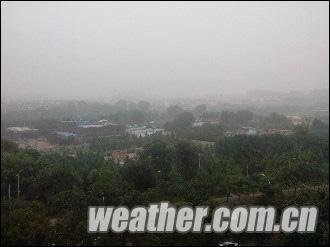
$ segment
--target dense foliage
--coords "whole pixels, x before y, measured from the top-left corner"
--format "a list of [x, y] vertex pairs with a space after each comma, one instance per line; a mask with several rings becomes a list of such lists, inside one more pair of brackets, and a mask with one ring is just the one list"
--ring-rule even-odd
[[[40, 153], [30, 149], [19, 149], [15, 143], [5, 140], [1, 140], [1, 195], [2, 199], [1, 222], [2, 242], [11, 245], [68, 245], [91, 244], [122, 245], [128, 244], [163, 245], [216, 245], [220, 242], [231, 240], [247, 244], [264, 244], [271, 239], [273, 244], [328, 244], [328, 193], [323, 186], [328, 184], [329, 160], [328, 135], [315, 128], [311, 130], [297, 129], [294, 136], [238, 136], [225, 138], [219, 134], [215, 148], [196, 144], [178, 137], [168, 137], [156, 136], [143, 139], [106, 140], [92, 143], [92, 149], [78, 151], [75, 157], [65, 153], [53, 152]], [[208, 205], [213, 208], [220, 203], [233, 206], [248, 202], [263, 205], [274, 205], [280, 209], [288, 205], [316, 204], [320, 209], [320, 216], [316, 234], [277, 234], [275, 238], [272, 234], [183, 234], [88, 234], [86, 230], [87, 210], [88, 205], [125, 205], [130, 207], [168, 200], [178, 206], [185, 204], [192, 205]], [[145, 147], [137, 160], [132, 160], [123, 166], [104, 160], [102, 151], [109, 148], [124, 148], [127, 143], [138, 144]], [[172, 118], [179, 123], [179, 133], [185, 133], [186, 123], [191, 122], [192, 116], [182, 111], [185, 115]], [[17, 173], [21, 179], [20, 195], [17, 194]], [[204, 108], [200, 106], [196, 113], [203, 114]], [[11, 199], [8, 198], [8, 188], [11, 184]], [[245, 120], [249, 121], [250, 115], [244, 112]], [[141, 103], [139, 107], [148, 108], [146, 104]], [[205, 128], [217, 128], [211, 126]], [[316, 127], [321, 124], [315, 123]]]

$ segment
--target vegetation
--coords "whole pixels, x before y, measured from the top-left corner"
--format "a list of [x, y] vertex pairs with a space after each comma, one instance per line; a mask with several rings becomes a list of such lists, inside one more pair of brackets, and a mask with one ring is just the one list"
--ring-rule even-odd
[[[91, 143], [91, 149], [80, 151], [73, 157], [66, 153], [50, 152], [41, 153], [30, 149], [19, 149], [16, 144], [7, 140], [1, 140], [1, 190], [2, 202], [1, 221], [2, 243], [12, 245], [76, 245], [80, 244], [87, 245], [97, 244], [112, 245], [138, 244], [183, 245], [212, 245], [230, 239], [243, 243], [264, 244], [273, 234], [245, 234], [233, 235], [229, 233], [220, 235], [214, 234], [106, 234], [99, 235], [86, 233], [86, 210], [89, 205], [125, 205], [129, 207], [167, 200], [177, 205], [208, 205], [212, 208], [219, 204], [238, 205], [247, 200], [251, 203], [272, 204], [280, 209], [288, 205], [316, 204], [320, 209], [320, 217], [316, 233], [312, 234], [279, 234], [271, 240], [273, 244], [304, 244], [309, 243], [328, 244], [328, 193], [323, 187], [328, 184], [329, 166], [328, 135], [321, 135], [313, 130], [296, 129], [295, 136], [237, 136], [225, 139], [219, 132], [215, 149], [193, 143], [187, 138], [156, 136], [141, 139], [125, 137], [114, 141], [110, 139]], [[104, 150], [127, 147], [131, 145], [143, 145], [144, 149], [137, 160], [130, 160], [125, 166], [119, 166], [110, 161], [105, 161], [102, 154]], [[183, 111], [173, 119], [177, 131], [183, 136], [193, 136], [185, 126], [191, 122], [191, 116]], [[206, 125], [201, 133], [208, 135], [221, 127]], [[16, 193], [17, 174], [20, 174], [21, 182], [20, 196]], [[9, 201], [8, 188], [11, 184], [11, 197]]]

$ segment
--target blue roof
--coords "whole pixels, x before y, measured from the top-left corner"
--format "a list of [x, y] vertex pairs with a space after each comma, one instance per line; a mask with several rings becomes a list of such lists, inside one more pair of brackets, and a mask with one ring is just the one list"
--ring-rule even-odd
[[78, 126], [83, 125], [89, 124], [91, 122], [87, 120], [79, 120], [77, 121], [76, 122], [76, 123]]

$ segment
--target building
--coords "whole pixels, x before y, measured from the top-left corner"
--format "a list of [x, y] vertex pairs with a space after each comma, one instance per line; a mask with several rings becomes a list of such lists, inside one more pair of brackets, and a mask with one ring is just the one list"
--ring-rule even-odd
[[79, 121], [77, 125], [77, 127], [82, 128], [100, 128], [108, 126], [117, 126], [118, 124], [112, 122], [109, 120], [103, 119], [96, 122], [92, 122], [86, 121], [83, 122]]
[[289, 129], [268, 129], [266, 130], [258, 129], [251, 127], [242, 127], [238, 129], [233, 131], [227, 131], [223, 134], [227, 137], [231, 137], [239, 135], [255, 136], [258, 135], [258, 136], [263, 135], [290, 135], [294, 134], [294, 131]]
[[39, 131], [38, 129], [27, 127], [8, 127], [6, 133], [10, 137], [17, 139], [26, 138], [33, 138], [38, 137]]
[[241, 127], [241, 128], [231, 131], [227, 131], [223, 134], [227, 137], [231, 137], [239, 135], [246, 135], [253, 136], [262, 134], [262, 130], [257, 129], [253, 127]]
[[68, 132], [56, 131], [54, 132], [56, 133], [58, 137], [66, 139], [67, 138], [72, 138], [78, 135], [72, 132]]
[[134, 135], [138, 137], [142, 137], [149, 136], [155, 134], [165, 134], [165, 130], [160, 128], [154, 128], [145, 126], [129, 125], [128, 124], [126, 131], [127, 134]]
[[58, 129], [58, 131], [65, 132], [70, 132], [75, 133], [81, 137], [89, 137], [110, 136], [121, 135], [125, 133], [125, 129], [124, 126], [114, 123], [109, 120], [104, 119], [97, 121], [92, 121], [94, 122], [84, 120], [74, 121], [63, 121], [62, 124], [61, 128]]
[[120, 135], [124, 134], [125, 131], [124, 126], [118, 125], [111, 125], [101, 126], [96, 124], [91, 124], [86, 126], [77, 128], [77, 132], [80, 136], [87, 137], [107, 136], [113, 136]]
[[137, 154], [133, 152], [134, 153], [128, 153], [127, 156], [129, 160], [136, 160], [137, 158]]
[[269, 129], [265, 131], [265, 135], [285, 135], [285, 136], [289, 135], [293, 135], [294, 133], [294, 131], [289, 129]]
[[216, 125], [220, 123], [218, 120], [214, 119], [203, 119], [205, 120], [200, 119], [198, 120], [196, 120], [192, 125], [192, 127], [198, 127], [202, 126], [206, 124]]
[[76, 140], [76, 138], [74, 138], [78, 135], [72, 132], [58, 131], [54, 131], [53, 134], [49, 135], [48, 137], [48, 141], [51, 141], [49, 142], [54, 143], [62, 145], [69, 145], [73, 144]]
[[97, 122], [98, 124], [103, 126], [107, 126], [111, 125], [114, 126], [118, 125], [118, 124], [111, 121], [109, 120], [104, 119], [100, 120]]
[[10, 131], [18, 133], [28, 132], [32, 132], [37, 131], [37, 129], [26, 127], [8, 127], [7, 129]]
[[287, 116], [287, 118], [291, 121], [293, 125], [297, 126], [298, 125], [302, 125], [304, 122], [302, 118], [303, 117], [293, 115], [291, 116]]
[[125, 163], [125, 162], [128, 157], [128, 155], [127, 150], [116, 150], [114, 151], [113, 151], [111, 155], [112, 159], [113, 160], [115, 164], [121, 164], [121, 165]]
[[139, 151], [141, 149], [137, 148], [136, 147], [135, 151], [129, 151], [125, 149], [123, 150], [116, 150], [112, 151], [111, 156], [104, 156], [105, 161], [106, 160], [110, 160], [111, 159], [113, 160], [115, 164], [119, 164], [122, 165], [126, 163], [128, 159], [129, 160], [136, 160], [138, 157]]
[[252, 127], [242, 127], [238, 130], [239, 134], [248, 135], [257, 135], [258, 132], [256, 128]]
[[73, 137], [77, 136], [77, 134], [70, 132], [55, 131], [55, 133], [59, 136], [67, 138], [69, 137]]

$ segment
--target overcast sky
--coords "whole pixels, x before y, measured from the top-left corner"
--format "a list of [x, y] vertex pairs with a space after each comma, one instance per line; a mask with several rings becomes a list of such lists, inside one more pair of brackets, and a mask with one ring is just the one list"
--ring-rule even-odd
[[148, 97], [165, 96], [201, 96], [209, 94], [223, 94], [240, 93], [250, 90], [266, 89], [286, 91], [328, 88], [329, 84], [329, 2], [323, 2], [182, 2], [1, 2], [1, 99], [104, 99], [120, 95]]

